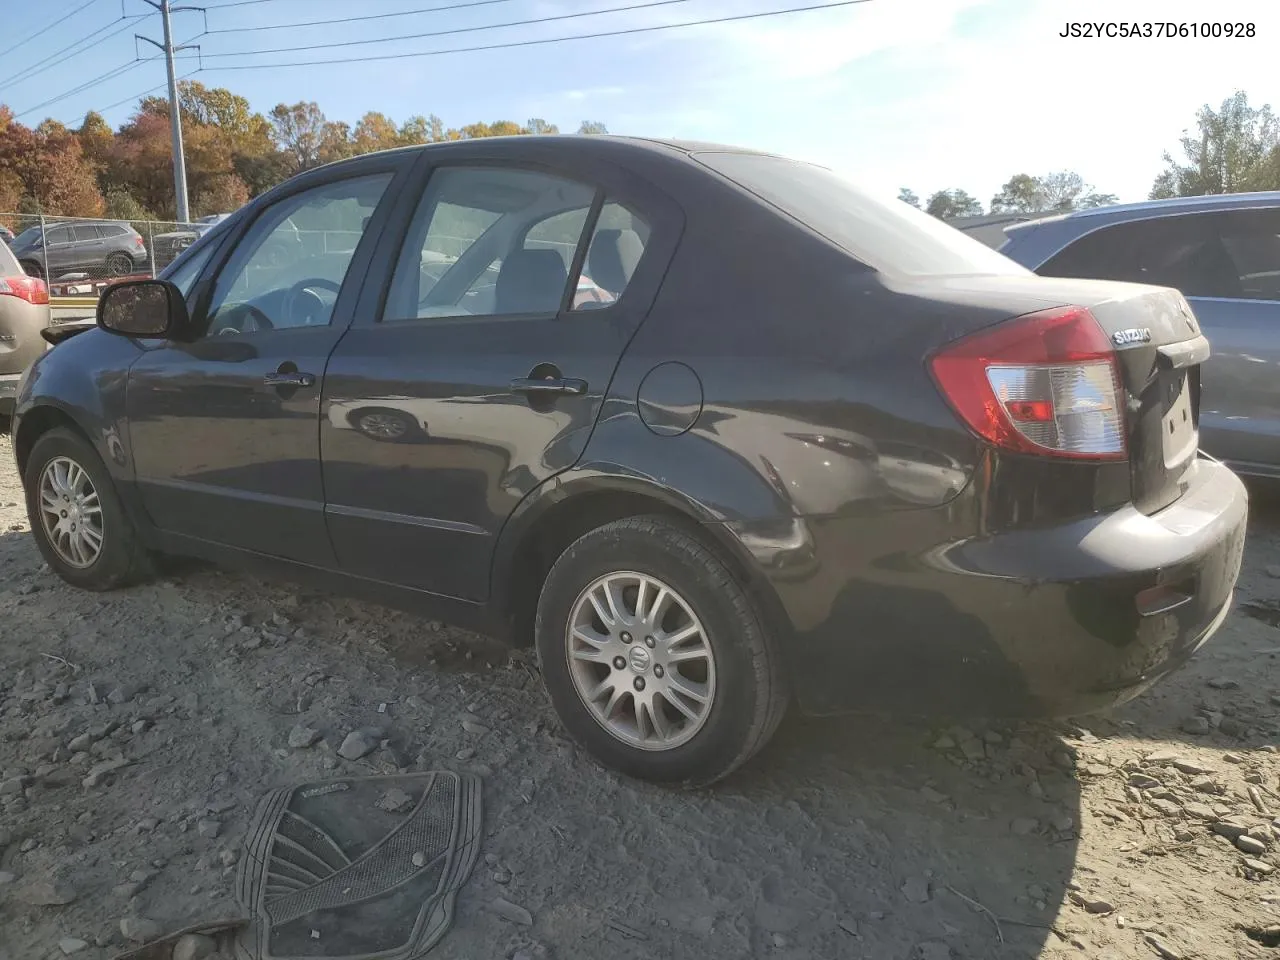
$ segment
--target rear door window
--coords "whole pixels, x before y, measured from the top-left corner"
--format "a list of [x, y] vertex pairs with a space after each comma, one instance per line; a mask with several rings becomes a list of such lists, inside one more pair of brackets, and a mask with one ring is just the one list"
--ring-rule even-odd
[[914, 275], [969, 275], [980, 274], [1023, 275], [1030, 271], [941, 221], [893, 197], [879, 198], [827, 169], [807, 163], [759, 154], [722, 152], [702, 152], [694, 155], [697, 160], [808, 227], [873, 269], [891, 274]]
[[1173, 215], [1123, 223], [1099, 229], [1075, 241], [1039, 268], [1040, 275], [1116, 280], [1173, 287], [1192, 298], [1280, 300], [1280, 211], [1261, 210]]

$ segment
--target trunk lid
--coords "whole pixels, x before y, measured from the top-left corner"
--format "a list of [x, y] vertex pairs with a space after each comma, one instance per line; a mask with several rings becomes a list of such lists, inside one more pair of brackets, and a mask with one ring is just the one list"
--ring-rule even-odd
[[1111, 340], [1122, 382], [1126, 411], [1125, 421], [1133, 504], [1149, 515], [1177, 500], [1187, 486], [1188, 474], [1197, 457], [1200, 401], [1200, 366], [1209, 356], [1209, 346], [1185, 297], [1175, 289], [1128, 283], [1029, 276], [946, 278], [947, 300], [974, 305], [1003, 304], [1009, 318], [1052, 306], [1086, 306]]

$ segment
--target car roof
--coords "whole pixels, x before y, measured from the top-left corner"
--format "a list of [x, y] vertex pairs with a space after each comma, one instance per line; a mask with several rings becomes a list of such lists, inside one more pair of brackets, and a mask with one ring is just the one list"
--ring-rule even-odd
[[1144, 219], [1166, 215], [1262, 207], [1280, 206], [1280, 191], [1258, 191], [1170, 198], [1104, 206], [1030, 220], [1008, 226], [1006, 233], [1013, 234], [1053, 223], [1083, 222], [1080, 226], [1091, 228], [1096, 220], [1121, 221], [1131, 219]]

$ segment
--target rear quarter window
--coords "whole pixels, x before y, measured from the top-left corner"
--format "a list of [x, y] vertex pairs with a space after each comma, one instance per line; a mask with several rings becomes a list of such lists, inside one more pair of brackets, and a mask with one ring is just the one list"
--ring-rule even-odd
[[912, 276], [960, 275], [1028, 275], [1030, 271], [960, 231], [895, 198], [880, 198], [829, 170], [808, 163], [755, 153], [701, 152], [693, 158], [798, 221], [879, 272]]

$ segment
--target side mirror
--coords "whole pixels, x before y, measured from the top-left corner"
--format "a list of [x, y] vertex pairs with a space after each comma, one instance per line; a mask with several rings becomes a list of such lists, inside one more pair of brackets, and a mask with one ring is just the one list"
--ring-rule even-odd
[[153, 338], [169, 337], [187, 328], [189, 320], [185, 299], [177, 287], [168, 281], [148, 279], [122, 282], [108, 287], [101, 295], [97, 309], [97, 325], [106, 331], [124, 336]]

